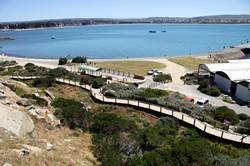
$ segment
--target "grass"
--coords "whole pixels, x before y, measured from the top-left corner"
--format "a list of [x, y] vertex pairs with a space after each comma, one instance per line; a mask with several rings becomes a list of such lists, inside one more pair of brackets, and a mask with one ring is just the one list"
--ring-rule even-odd
[[20, 97], [26, 94], [27, 92], [23, 89], [20, 87], [16, 87], [16, 89], [15, 93]]
[[213, 63], [215, 62], [209, 59], [203, 58], [187, 57], [177, 57], [175, 58], [171, 58], [169, 59], [170, 61], [180, 65], [188, 69], [193, 71], [197, 71], [198, 69], [198, 65], [204, 63]]
[[108, 61], [106, 62], [97, 62], [97, 65], [104, 68], [111, 68], [117, 70], [121, 70], [119, 71], [134, 73], [138, 75], [146, 75], [148, 71], [154, 68], [158, 68], [158, 69], [166, 67], [164, 64], [158, 62], [142, 61]]

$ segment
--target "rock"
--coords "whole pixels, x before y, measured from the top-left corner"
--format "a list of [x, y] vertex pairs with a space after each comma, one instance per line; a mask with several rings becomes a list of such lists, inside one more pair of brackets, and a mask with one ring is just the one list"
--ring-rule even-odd
[[8, 163], [4, 163], [3, 166], [12, 166], [12, 164]]
[[24, 149], [14, 149], [11, 151], [18, 155], [18, 157], [22, 157], [23, 156], [31, 154], [30, 153], [28, 150]]
[[52, 144], [48, 142], [46, 144], [46, 149], [49, 151], [53, 149], [53, 144]]
[[4, 142], [3, 141], [0, 137], [0, 143]]
[[22, 100], [17, 101], [17, 104], [25, 107], [30, 106], [35, 102], [35, 100], [24, 98], [20, 99]]
[[71, 141], [71, 139], [64, 139], [64, 142], [70, 143]]
[[16, 85], [7, 81], [1, 83], [3, 84], [3, 85], [7, 87], [14, 92], [16, 91]]
[[37, 155], [42, 152], [42, 149], [38, 147], [33, 146], [25, 144], [21, 145], [23, 146], [23, 148], [27, 150], [27, 152], [28, 150], [30, 154], [31, 154]]
[[34, 128], [34, 124], [32, 120], [29, 115], [25, 112], [20, 111], [12, 109], [9, 107], [0, 104], [0, 127], [1, 127], [5, 129], [18, 136], [23, 136], [27, 134], [28, 133], [32, 132]]
[[49, 109], [37, 108], [32, 107], [28, 108], [28, 111], [29, 115], [36, 117], [38, 119], [45, 119], [46, 116], [49, 111], [47, 110]]

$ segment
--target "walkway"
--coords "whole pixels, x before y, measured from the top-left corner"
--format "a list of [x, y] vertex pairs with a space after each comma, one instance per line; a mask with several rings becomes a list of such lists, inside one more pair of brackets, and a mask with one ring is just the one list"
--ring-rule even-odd
[[[94, 98], [103, 102], [110, 103], [122, 104], [126, 105], [135, 106], [151, 110], [168, 116], [172, 116], [173, 117], [189, 124], [206, 133], [222, 139], [229, 140], [231, 141], [250, 145], [250, 137], [246, 137], [246, 136], [241, 134], [229, 132], [221, 129], [215, 128], [212, 126], [206, 123], [192, 117], [184, 113], [172, 110], [170, 110], [164, 107], [153, 104], [143, 102], [134, 100], [121, 99], [115, 98], [108, 98], [102, 95], [100, 91], [100, 89], [92, 89], [90, 85], [82, 85], [78, 82], [68, 80], [61, 78], [56, 78], [56, 81], [70, 85], [80, 87], [89, 91]], [[30, 77], [12, 76], [13, 79], [33, 79]]]

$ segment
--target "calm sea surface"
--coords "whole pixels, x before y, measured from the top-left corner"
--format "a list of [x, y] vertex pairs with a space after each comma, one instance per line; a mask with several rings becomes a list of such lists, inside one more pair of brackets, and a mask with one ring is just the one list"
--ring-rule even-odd
[[[24, 31], [0, 32], [0, 36], [12, 36], [16, 38], [16, 40], [10, 41], [0, 41], [0, 52], [1, 52], [28, 57], [43, 58], [54, 58], [63, 57], [70, 55], [71, 57], [79, 55], [84, 55], [90, 58], [116, 58], [149, 57], [174, 56], [201, 53], [205, 53], [212, 51], [221, 50], [224, 46], [228, 47], [232, 45], [236, 45], [242, 42], [250, 41], [250, 25], [206, 25], [174, 24], [155, 25], [149, 24], [137, 24], [135, 25], [102, 25], [92, 26], [70, 27], [55, 29], [47, 29]], [[157, 31], [157, 33], [149, 33], [150, 30]], [[165, 33], [161, 31], [166, 31]]]

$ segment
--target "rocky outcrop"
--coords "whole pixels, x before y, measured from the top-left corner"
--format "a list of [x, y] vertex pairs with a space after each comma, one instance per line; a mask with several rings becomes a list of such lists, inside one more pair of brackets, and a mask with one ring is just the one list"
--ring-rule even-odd
[[242, 49], [234, 48], [230, 48], [232, 49], [227, 49], [220, 52], [217, 52], [213, 53], [212, 57], [216, 60], [218, 61], [222, 61], [223, 63], [223, 60], [227, 61], [225, 60], [241, 59], [245, 58], [247, 56], [240, 50]]
[[17, 104], [25, 107], [30, 106], [36, 101], [34, 100], [25, 98], [21, 98], [18, 102], [17, 100]]

